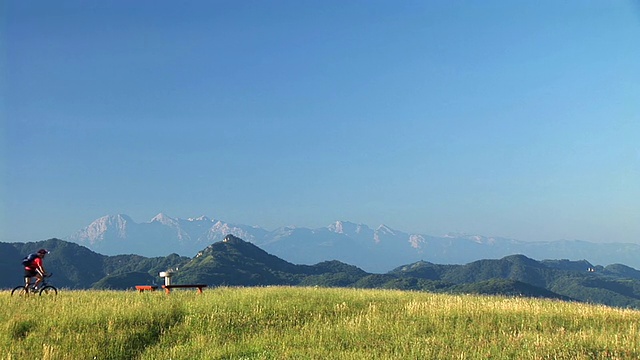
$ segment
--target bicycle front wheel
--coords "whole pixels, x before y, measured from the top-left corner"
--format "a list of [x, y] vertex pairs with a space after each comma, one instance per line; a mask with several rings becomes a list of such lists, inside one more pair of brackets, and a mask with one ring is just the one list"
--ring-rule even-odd
[[39, 293], [40, 296], [56, 296], [57, 294], [57, 290], [54, 286], [48, 285], [47, 285], [40, 290]]
[[14, 288], [13, 289], [11, 292], [11, 296], [27, 296], [28, 294], [28, 292], [25, 286], [18, 286]]

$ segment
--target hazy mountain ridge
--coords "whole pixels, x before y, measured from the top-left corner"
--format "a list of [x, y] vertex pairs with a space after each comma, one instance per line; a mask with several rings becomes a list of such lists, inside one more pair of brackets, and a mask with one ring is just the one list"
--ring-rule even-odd
[[99, 254], [77, 244], [56, 239], [33, 243], [0, 243], [0, 264], [10, 264], [7, 269], [9, 276], [0, 279], [0, 287], [9, 288], [21, 282], [22, 273], [19, 263], [23, 255], [44, 246], [52, 251], [46, 260], [47, 268], [56, 274], [52, 282], [62, 288], [132, 289], [135, 284], [161, 284], [158, 272], [170, 269], [175, 270], [174, 283], [203, 283], [213, 286], [264, 286], [271, 285], [379, 288], [454, 293], [471, 293], [514, 296], [539, 297], [590, 302], [614, 306], [640, 308], [640, 271], [622, 264], [602, 266], [592, 264], [586, 260], [572, 261], [566, 259], [537, 261], [522, 255], [513, 255], [498, 259], [484, 259], [461, 265], [445, 265], [421, 261], [401, 266], [385, 274], [369, 273], [355, 266], [334, 260], [311, 265], [296, 265], [267, 252], [255, 245], [229, 234], [222, 241], [211, 244], [190, 258], [172, 254], [166, 257], [147, 258], [139, 255], [108, 256]]
[[505, 238], [451, 233], [440, 237], [421, 234], [412, 234], [381, 225], [374, 229], [366, 225], [343, 221], [337, 221], [325, 227], [314, 229], [293, 226], [283, 227], [271, 231], [255, 226], [233, 224], [203, 216], [187, 219], [173, 218], [161, 213], [145, 223], [136, 223], [127, 215], [110, 215], [99, 218], [85, 228], [78, 231], [65, 239], [88, 247], [95, 251], [109, 255], [128, 253], [150, 256], [164, 256], [175, 253], [185, 256], [192, 256], [209, 244], [222, 240], [226, 235], [231, 234], [254, 244], [277, 256], [297, 264], [313, 264], [328, 260], [337, 260], [354, 265], [371, 272], [385, 272], [404, 264], [423, 260], [445, 264], [464, 264], [475, 260], [499, 258], [517, 253], [536, 259], [563, 258], [573, 260], [588, 259], [596, 263], [622, 263], [640, 268], [640, 244], [594, 243], [576, 240], [528, 242]]

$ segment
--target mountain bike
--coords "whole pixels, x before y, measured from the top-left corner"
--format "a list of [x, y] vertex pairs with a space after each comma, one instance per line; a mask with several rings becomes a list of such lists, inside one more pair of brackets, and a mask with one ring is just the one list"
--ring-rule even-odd
[[57, 288], [52, 285], [48, 284], [47, 279], [52, 276], [52, 272], [44, 276], [43, 280], [40, 284], [38, 288], [35, 288], [35, 282], [31, 282], [28, 286], [26, 285], [16, 286], [11, 292], [11, 296], [27, 296], [31, 295], [48, 296], [56, 296], [58, 291]]

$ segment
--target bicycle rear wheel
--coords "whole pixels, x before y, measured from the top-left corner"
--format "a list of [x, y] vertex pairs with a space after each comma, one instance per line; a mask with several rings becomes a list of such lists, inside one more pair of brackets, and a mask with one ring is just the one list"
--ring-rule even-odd
[[13, 289], [11, 292], [11, 296], [26, 296], [29, 294], [25, 286], [18, 286], [14, 288]]
[[40, 290], [39, 293], [40, 296], [56, 296], [57, 294], [57, 290], [54, 286], [48, 285], [47, 285]]

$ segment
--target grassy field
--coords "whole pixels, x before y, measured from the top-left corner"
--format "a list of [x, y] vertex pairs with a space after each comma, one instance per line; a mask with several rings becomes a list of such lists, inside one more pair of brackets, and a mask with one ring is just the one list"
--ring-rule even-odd
[[176, 291], [168, 295], [161, 292], [63, 291], [54, 299], [33, 297], [25, 299], [11, 297], [8, 291], [1, 292], [0, 327], [0, 358], [5, 359], [634, 359], [640, 358], [640, 311], [635, 311], [556, 301], [467, 295], [449, 295], [412, 292], [372, 290], [278, 287], [254, 288], [225, 288], [206, 289], [201, 296], [193, 290]]

